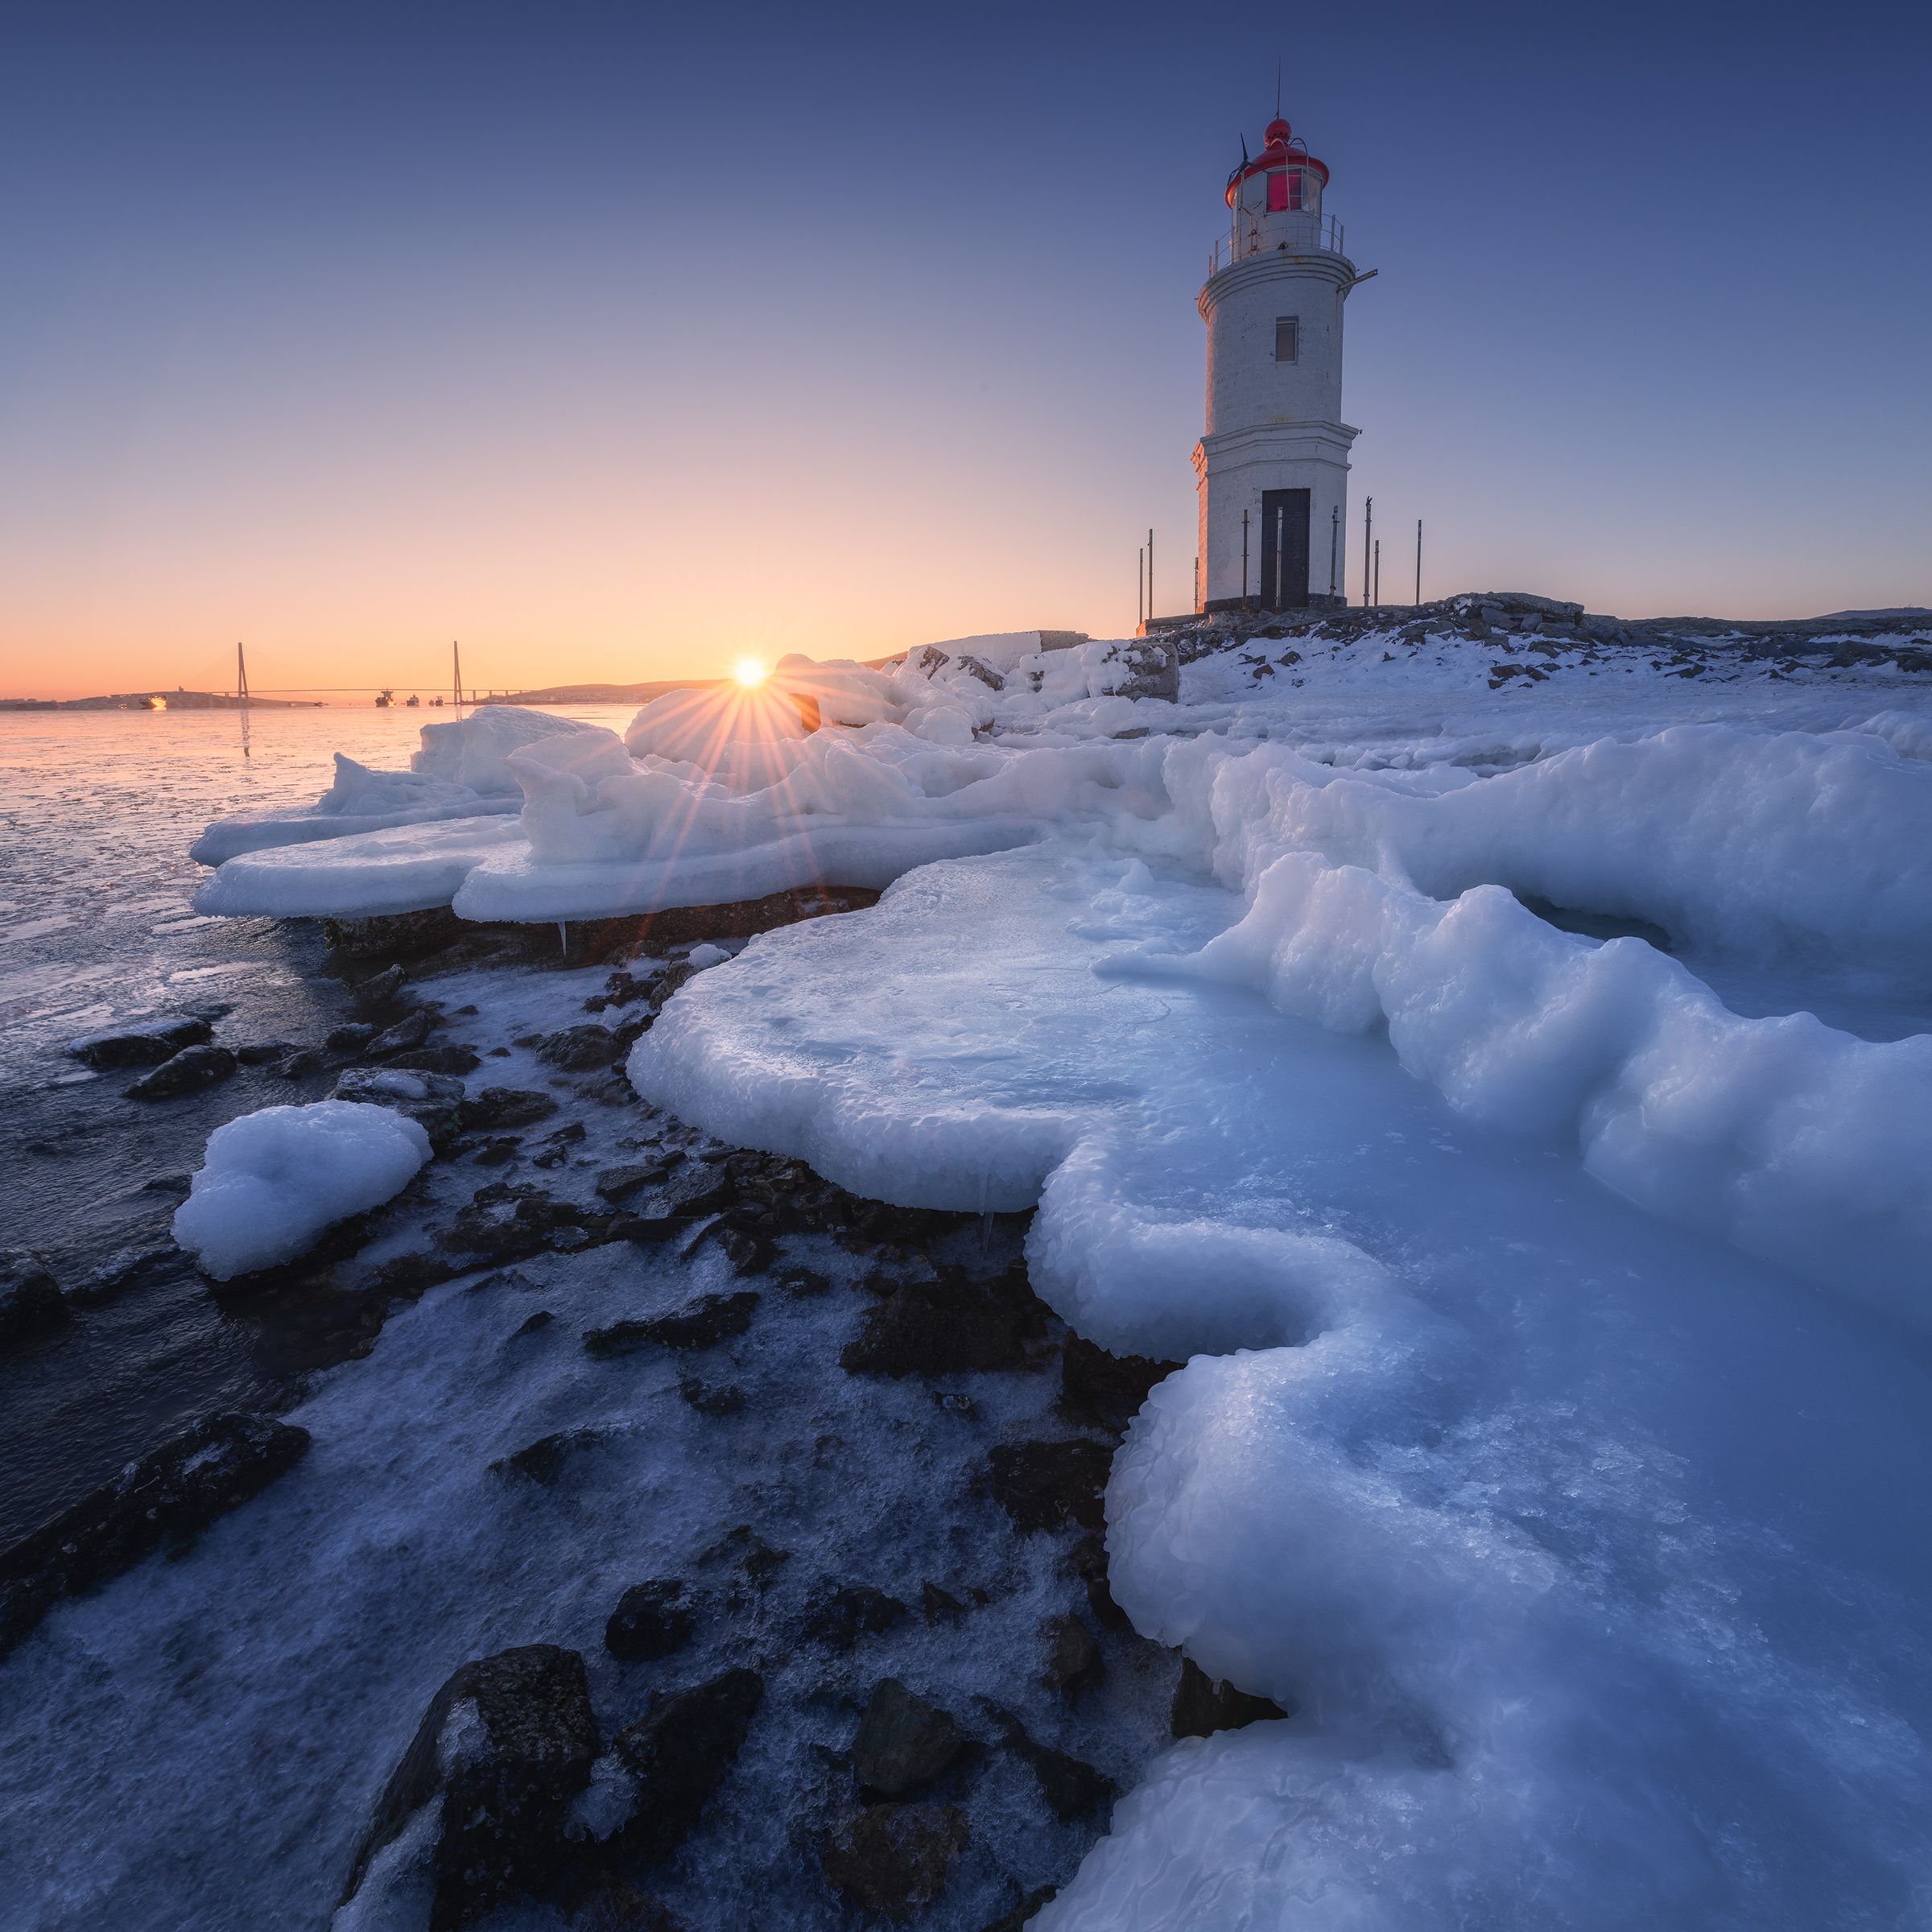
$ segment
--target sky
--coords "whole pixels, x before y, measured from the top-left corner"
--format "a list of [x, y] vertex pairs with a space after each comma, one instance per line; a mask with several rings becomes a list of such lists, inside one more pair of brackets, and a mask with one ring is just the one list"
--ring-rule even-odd
[[1424, 522], [1423, 592], [1530, 589], [1620, 614], [1773, 617], [1932, 601], [1932, 120], [1922, 110], [1932, 14], [1899, 6], [1386, 5], [1243, 11], [1175, 5], [836, 7], [89, 7], [0, 11], [0, 696], [229, 686], [240, 640], [257, 690], [445, 688], [452, 639], [483, 688], [712, 674], [745, 654], [877, 656], [925, 639], [1039, 625], [1118, 635], [1133, 626], [1137, 546], [1154, 530], [1158, 609], [1191, 602], [1205, 341], [1195, 304], [1229, 167], [1282, 105], [1333, 177], [1327, 201], [1367, 283], [1348, 302], [1344, 415], [1360, 429], [1351, 483], [1350, 588], [1357, 591], [1362, 499], [1373, 496], [1385, 602], [1413, 593], [1414, 522]]

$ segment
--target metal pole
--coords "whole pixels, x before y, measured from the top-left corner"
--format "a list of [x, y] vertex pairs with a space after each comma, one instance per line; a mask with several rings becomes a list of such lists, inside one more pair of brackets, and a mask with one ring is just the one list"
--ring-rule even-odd
[[1243, 514], [1242, 576], [1241, 584], [1241, 605], [1245, 609], [1249, 595], [1249, 510], [1245, 507]]
[[1380, 545], [1378, 539], [1373, 546], [1373, 580], [1374, 604], [1376, 608], [1380, 609], [1379, 580], [1379, 563]]
[[1420, 594], [1421, 584], [1422, 537], [1422, 521], [1418, 518], [1417, 526], [1417, 539], [1414, 604], [1418, 608], [1422, 600]]
[[460, 671], [460, 645], [459, 641], [452, 640], [452, 663], [454, 682], [454, 701], [457, 708], [460, 710], [463, 702], [463, 687]]
[[1364, 517], [1364, 608], [1368, 608], [1370, 601], [1371, 550], [1371, 535], [1373, 526], [1373, 497], [1365, 499]]
[[1194, 561], [1194, 580], [1193, 608], [1195, 613], [1199, 613], [1202, 604], [1200, 584], [1200, 559], [1198, 555]]
[[1145, 576], [1145, 552], [1144, 548], [1137, 550], [1137, 633], [1140, 630], [1144, 623]]
[[1148, 533], [1147, 551], [1147, 619], [1150, 622], [1154, 612], [1154, 532], [1151, 526]]
[[1337, 594], [1340, 513], [1338, 506], [1331, 510], [1331, 566], [1329, 593], [1331, 597]]
[[1285, 516], [1285, 506], [1278, 506], [1274, 551], [1275, 570], [1274, 598], [1272, 608], [1277, 610], [1283, 609], [1283, 576]]

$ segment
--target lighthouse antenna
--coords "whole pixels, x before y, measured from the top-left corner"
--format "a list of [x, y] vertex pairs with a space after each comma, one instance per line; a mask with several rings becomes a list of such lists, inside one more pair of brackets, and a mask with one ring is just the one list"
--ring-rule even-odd
[[1282, 60], [1278, 55], [1277, 94], [1275, 116], [1278, 120], [1281, 118], [1282, 85]]

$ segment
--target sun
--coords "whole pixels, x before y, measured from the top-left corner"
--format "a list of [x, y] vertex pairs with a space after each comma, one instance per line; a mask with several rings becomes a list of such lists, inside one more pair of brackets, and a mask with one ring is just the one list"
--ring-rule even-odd
[[763, 682], [768, 674], [766, 666], [758, 659], [749, 657], [738, 659], [733, 667], [733, 676], [737, 684], [749, 688]]

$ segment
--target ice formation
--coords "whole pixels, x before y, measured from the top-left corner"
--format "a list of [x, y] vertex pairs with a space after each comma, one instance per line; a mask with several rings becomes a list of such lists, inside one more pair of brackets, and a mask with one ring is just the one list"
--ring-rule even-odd
[[190, 848], [190, 857], [204, 865], [219, 865], [240, 854], [476, 815], [517, 811], [521, 796], [506, 762], [508, 753], [544, 737], [598, 729], [547, 712], [513, 706], [485, 706], [460, 719], [424, 724], [408, 772], [375, 770], [337, 753], [333, 782], [312, 808], [230, 815], [213, 822]]
[[418, 826], [282, 856], [278, 910], [349, 909], [377, 851], [472, 919], [566, 919], [745, 898], [814, 881], [891, 887], [875, 910], [767, 933], [687, 983], [630, 1055], [637, 1090], [730, 1142], [799, 1156], [854, 1191], [908, 1206], [1037, 1210], [1029, 1243], [1034, 1285], [1092, 1340], [1187, 1364], [1156, 1389], [1117, 1459], [1108, 1501], [1112, 1587], [1139, 1628], [1297, 1715], [1177, 1748], [1156, 1764], [1041, 1926], [1048, 1932], [1431, 1926], [1790, 1927], [1901, 1923], [1920, 1897], [1932, 1780], [1928, 1506], [1893, 1479], [1932, 1451], [1914, 1356], [1931, 1321], [1932, 733], [1923, 700], [1893, 683], [1719, 673], [1695, 688], [1641, 653], [1550, 652], [1496, 691], [1493, 651], [1379, 637], [1186, 667], [1176, 702], [1137, 696], [1131, 647], [976, 639], [880, 668], [788, 660], [753, 694], [674, 693], [609, 732], [509, 750], [522, 809], [497, 837]]
[[[1860, 1304], [1870, 1257], [1847, 1246], [1823, 1296], [1777, 1266], [1626, 1205], [1525, 1118], [1509, 1137], [1406, 1073], [1378, 1038], [1307, 1025], [1213, 975], [1146, 972], [1150, 959], [1200, 962], [1245, 914], [1243, 894], [1162, 861], [1059, 840], [916, 874], [869, 912], [768, 934], [683, 989], [632, 1055], [638, 1088], [733, 1141], [795, 1153], [857, 1190], [914, 1205], [1039, 1207], [1029, 1245], [1034, 1285], [1080, 1330], [1109, 1347], [1188, 1360], [1154, 1393], [1117, 1461], [1108, 1502], [1112, 1583], [1138, 1627], [1298, 1715], [1174, 1748], [1117, 1812], [1112, 1832], [1038, 1924], [1053, 1932], [1121, 1928], [1690, 1924], [1751, 1927], [1885, 1922], [1912, 1896], [1932, 1766], [1922, 1742], [1932, 1657], [1909, 1612], [1928, 1583], [1926, 1545], [1868, 1483], [1932, 1447], [1909, 1360]], [[1543, 964], [1659, 955], [1551, 932], [1491, 888], [1462, 902], [1502, 926], [1499, 991], [1516, 992], [1511, 935]], [[1823, 1098], [1810, 1109], [1818, 1146], [1859, 1133], [1856, 1108]], [[1856, 1429], [1818, 1390], [1860, 1390]], [[1445, 959], [1444, 986], [1475, 986], [1478, 970]]]
[[191, 1194], [173, 1217], [174, 1238], [196, 1256], [203, 1272], [220, 1281], [290, 1261], [305, 1252], [327, 1227], [387, 1202], [407, 1186], [431, 1154], [427, 1134], [419, 1124], [384, 1106], [330, 1100], [303, 1105], [270, 1107], [229, 1121], [209, 1136], [203, 1167], [193, 1176]]

